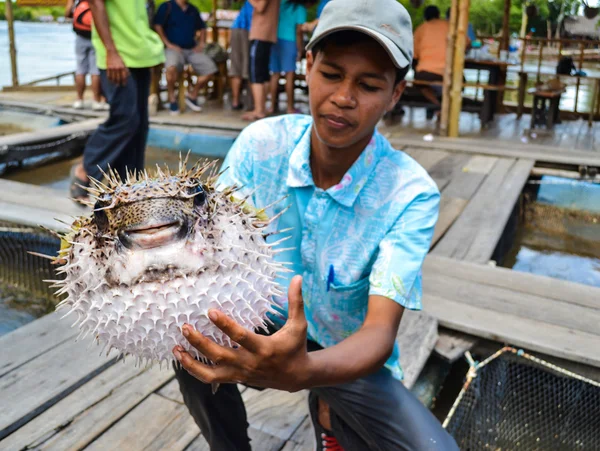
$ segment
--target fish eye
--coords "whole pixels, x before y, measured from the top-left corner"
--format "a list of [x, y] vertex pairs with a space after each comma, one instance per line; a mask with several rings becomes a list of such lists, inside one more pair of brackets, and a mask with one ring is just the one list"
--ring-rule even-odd
[[198, 184], [192, 188], [190, 194], [194, 196], [193, 200], [194, 202], [194, 206], [197, 207], [204, 205], [206, 201], [206, 192], [201, 184]]

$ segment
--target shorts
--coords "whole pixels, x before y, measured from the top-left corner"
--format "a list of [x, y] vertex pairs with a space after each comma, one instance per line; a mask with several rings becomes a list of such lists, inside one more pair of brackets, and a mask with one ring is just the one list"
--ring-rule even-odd
[[176, 67], [178, 72], [182, 71], [185, 64], [191, 65], [195, 73], [200, 76], [210, 75], [216, 73], [218, 69], [214, 61], [207, 54], [195, 52], [193, 49], [182, 49], [181, 52], [166, 48], [165, 51], [165, 67]]
[[100, 73], [96, 61], [96, 53], [91, 40], [76, 34], [75, 37], [76, 72], [77, 75], [85, 75], [89, 74], [97, 77]]
[[[414, 80], [420, 80], [424, 81], [437, 82], [443, 81], [443, 76], [435, 73], [424, 71], [419, 71], [414, 73]], [[435, 92], [438, 97], [441, 97], [443, 89], [442, 86], [428, 86]]]
[[296, 42], [286, 40], [278, 39], [277, 45], [276, 43], [271, 50], [270, 59], [270, 70], [273, 74], [295, 72], [296, 68], [297, 50]]
[[230, 43], [231, 47], [229, 75], [233, 77], [240, 77], [247, 80], [249, 76], [249, 49], [250, 45], [249, 40], [249, 32], [245, 29], [238, 28], [238, 29], [231, 29], [231, 39]]
[[269, 81], [270, 79], [269, 65], [270, 53], [273, 43], [266, 41], [252, 40], [250, 42], [249, 65], [249, 77], [250, 83], [261, 84]]

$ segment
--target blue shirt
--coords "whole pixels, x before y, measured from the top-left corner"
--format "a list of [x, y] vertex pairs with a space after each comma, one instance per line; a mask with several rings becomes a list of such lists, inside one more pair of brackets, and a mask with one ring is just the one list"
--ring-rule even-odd
[[238, 15], [231, 27], [232, 29], [237, 28], [241, 29], [250, 30], [251, 23], [253, 11], [253, 8], [249, 0], [246, 0], [244, 4], [240, 10]]
[[167, 39], [173, 44], [185, 49], [192, 49], [196, 44], [195, 35], [197, 31], [206, 28], [206, 24], [201, 17], [197, 8], [189, 3], [185, 11], [173, 0], [161, 4], [156, 13], [154, 23], [163, 27]]
[[320, 0], [320, 1], [317, 7], [316, 16], [318, 18], [320, 18], [321, 12], [322, 14], [323, 9], [330, 0]]
[[[438, 215], [440, 196], [437, 186], [424, 169], [406, 153], [394, 149], [386, 139], [376, 131], [368, 145], [338, 184], [326, 190], [315, 187], [309, 163], [312, 117], [300, 115], [285, 115], [256, 121], [242, 131], [225, 158], [222, 168], [228, 168], [219, 179], [219, 187], [234, 185], [243, 186], [240, 197], [257, 190], [248, 199], [257, 208], [265, 207], [286, 195], [290, 196], [266, 212], [271, 217], [290, 205], [289, 209], [271, 226], [273, 231], [293, 227], [293, 231], [267, 238], [270, 243], [290, 234], [290, 239], [280, 244], [280, 248], [295, 248], [278, 254], [278, 260], [291, 263], [292, 273], [287, 274], [281, 285], [285, 294], [274, 299], [284, 315], [287, 311], [287, 290], [293, 274], [303, 275], [302, 290], [310, 339], [325, 347], [333, 346], [357, 331], [363, 323], [367, 310], [369, 295], [383, 295], [409, 309], [421, 310], [422, 284], [421, 267], [430, 245]], [[403, 378], [397, 342], [386, 366], [397, 379]], [[273, 321], [281, 324], [285, 321], [273, 316]]]
[[278, 32], [278, 39], [289, 41], [296, 42], [296, 33], [297, 25], [305, 23], [307, 20], [307, 12], [305, 7], [288, 1], [289, 0], [283, 0], [280, 5]]

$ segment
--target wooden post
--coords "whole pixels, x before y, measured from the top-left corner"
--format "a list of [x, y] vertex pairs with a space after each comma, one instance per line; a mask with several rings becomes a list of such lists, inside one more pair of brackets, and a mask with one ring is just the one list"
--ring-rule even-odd
[[[580, 87], [581, 81], [581, 77], [579, 76], [577, 77], [576, 90], [574, 104], [574, 112], [577, 113], [578, 101]], [[580, 45], [580, 52], [578, 64], [578, 70], [582, 70], [584, 59], [585, 42], [581, 42]]]
[[451, 100], [450, 94], [452, 79], [452, 71], [454, 56], [454, 51], [456, 32], [456, 26], [458, 14], [458, 0], [452, 0], [451, 7], [451, 11], [449, 19], [449, 30], [447, 38], [446, 59], [443, 86], [440, 123], [440, 132], [441, 136], [448, 136], [448, 124]]
[[468, 25], [469, 11], [469, 0], [460, 0], [459, 3], [456, 40], [452, 73], [451, 103], [448, 132], [448, 136], [453, 137], [458, 137], [460, 115], [462, 104], [462, 95], [464, 64], [464, 56], [466, 44], [466, 37]]
[[5, 13], [8, 24], [9, 48], [10, 57], [11, 61], [12, 83], [13, 88], [19, 86], [17, 67], [16, 48], [15, 44], [14, 23], [14, 18], [12, 8], [12, 0], [6, 0], [4, 4], [5, 4]]
[[500, 50], [508, 50], [509, 46], [509, 22], [510, 14], [511, 0], [505, 0], [504, 5], [503, 25], [502, 32], [502, 38], [500, 48]]
[[214, 43], [218, 43], [218, 39], [217, 18], [217, 0], [213, 0], [212, 3], [213, 24], [212, 29], [212, 38]]

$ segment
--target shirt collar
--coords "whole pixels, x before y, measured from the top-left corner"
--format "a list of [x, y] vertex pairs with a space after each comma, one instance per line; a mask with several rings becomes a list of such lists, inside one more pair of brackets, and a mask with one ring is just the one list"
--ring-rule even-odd
[[[376, 165], [381, 153], [381, 145], [379, 132], [375, 130], [374, 134], [366, 147], [338, 184], [331, 187], [326, 191], [333, 199], [344, 206], [351, 207], [364, 186]], [[310, 148], [311, 126], [307, 128], [291, 154], [289, 164], [287, 182], [288, 187], [298, 187], [315, 186], [310, 166]]]

